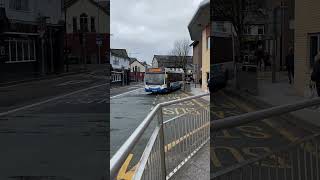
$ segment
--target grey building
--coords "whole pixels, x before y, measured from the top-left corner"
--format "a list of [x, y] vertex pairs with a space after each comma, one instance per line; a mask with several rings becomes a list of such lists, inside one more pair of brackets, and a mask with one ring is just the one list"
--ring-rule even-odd
[[161, 67], [166, 68], [185, 68], [187, 72], [188, 75], [192, 75], [193, 73], [194, 68], [193, 65], [193, 60], [192, 56], [187, 56], [183, 57], [170, 55], [154, 55], [152, 62], [152, 67], [155, 68]]

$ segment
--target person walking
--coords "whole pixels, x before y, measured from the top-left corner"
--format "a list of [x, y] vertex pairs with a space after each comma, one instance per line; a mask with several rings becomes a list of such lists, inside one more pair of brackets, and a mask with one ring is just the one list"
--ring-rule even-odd
[[319, 98], [320, 96], [320, 50], [317, 55], [315, 57], [315, 61], [313, 66], [313, 70], [311, 76], [311, 80], [315, 82], [316, 84], [316, 88], [318, 96]]
[[294, 52], [293, 48], [291, 48], [289, 49], [289, 53], [286, 57], [286, 65], [288, 73], [289, 83], [292, 84], [292, 82], [294, 79]]
[[202, 87], [202, 78], [200, 78], [199, 81], [200, 87]]
[[264, 57], [264, 50], [263, 52], [262, 47], [258, 47], [258, 48], [255, 53], [256, 59], [256, 63], [260, 70], [261, 72], [262, 68], [262, 64]]

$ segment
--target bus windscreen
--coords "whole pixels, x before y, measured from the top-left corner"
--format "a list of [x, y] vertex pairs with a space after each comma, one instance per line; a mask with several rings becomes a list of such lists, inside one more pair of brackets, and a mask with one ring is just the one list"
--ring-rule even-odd
[[146, 73], [145, 76], [145, 84], [148, 85], [162, 85], [164, 84], [165, 74], [163, 73]]

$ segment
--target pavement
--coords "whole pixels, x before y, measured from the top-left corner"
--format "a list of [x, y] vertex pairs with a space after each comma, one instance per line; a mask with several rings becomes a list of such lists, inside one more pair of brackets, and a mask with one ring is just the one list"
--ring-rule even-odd
[[[281, 72], [277, 73], [277, 82], [272, 84], [272, 76], [271, 72], [259, 72], [257, 79], [257, 83], [258, 93], [257, 95], [253, 95], [249, 93], [241, 92], [232, 90], [231, 88], [227, 89], [228, 92], [231, 92], [240, 96], [245, 97], [253, 103], [263, 108], [272, 107], [281, 105], [285, 104], [294, 103], [301, 101], [311, 99], [309, 98], [300, 96], [295, 92], [293, 84], [289, 84], [287, 74], [287, 72]], [[320, 127], [320, 109], [310, 108], [306, 108], [304, 109], [289, 113], [288, 116], [303, 121], [313, 124]]]
[[20, 83], [12, 85], [0, 87], [0, 140], [2, 145], [0, 151], [0, 179], [7, 180], [8, 177], [19, 176], [41, 176], [57, 180], [68, 179], [68, 180], [75, 179], [79, 180], [94, 179], [100, 180], [104, 178], [108, 164], [105, 157], [109, 148], [107, 131], [109, 102], [110, 95], [108, 91], [110, 85], [102, 70], [93, 70], [88, 73], [83, 73], [49, 79]]

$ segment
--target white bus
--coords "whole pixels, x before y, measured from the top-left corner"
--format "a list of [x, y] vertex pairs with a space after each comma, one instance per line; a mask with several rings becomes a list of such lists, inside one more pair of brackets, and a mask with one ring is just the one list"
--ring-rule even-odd
[[184, 71], [180, 68], [150, 68], [146, 70], [146, 71], [144, 79], [145, 85], [145, 90], [146, 92], [159, 93], [164, 93], [173, 91], [181, 88], [183, 84]]

